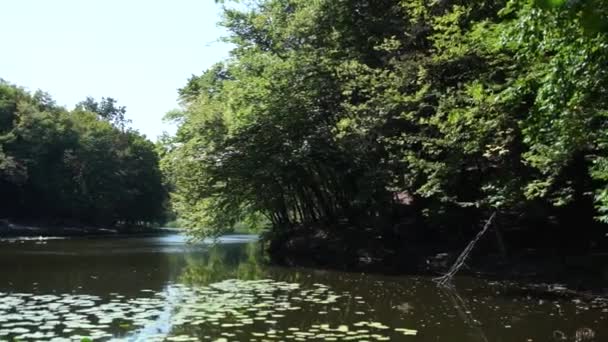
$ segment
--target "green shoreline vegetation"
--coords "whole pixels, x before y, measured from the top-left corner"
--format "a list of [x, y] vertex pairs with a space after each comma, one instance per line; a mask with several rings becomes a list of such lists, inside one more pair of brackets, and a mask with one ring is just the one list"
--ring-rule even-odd
[[106, 225], [148, 225], [163, 222], [186, 227], [196, 237], [213, 237], [228, 232], [263, 232], [271, 253], [303, 252], [329, 258], [334, 253], [348, 254], [361, 260], [399, 259], [412, 250], [427, 254], [460, 247], [479, 231], [480, 224], [496, 212], [496, 249], [504, 254], [540, 247], [557, 255], [565, 251], [581, 254], [607, 249], [608, 193], [608, 33], [606, 1], [516, 0], [458, 1], [348, 0], [266, 0], [255, 2], [217, 1], [224, 9], [222, 24], [231, 33], [225, 39], [234, 46], [229, 58], [190, 78], [179, 92], [181, 107], [165, 116], [180, 127], [174, 136], [164, 135], [155, 145], [130, 127], [123, 108], [113, 98], [87, 99], [71, 110], [60, 107], [43, 91], [30, 92], [2, 80], [0, 87], [0, 218]]
[[230, 58], [195, 76], [179, 91], [183, 109], [166, 115], [180, 126], [176, 136], [164, 138], [161, 167], [172, 187], [171, 201], [180, 218], [199, 236], [218, 235], [238, 223], [270, 227], [266, 235], [277, 249], [295, 245], [294, 237], [300, 237], [303, 251], [320, 235], [334, 237], [339, 250], [357, 249], [356, 240], [363, 245], [379, 236], [385, 239], [372, 248], [416, 249], [417, 237], [428, 243], [447, 244], [472, 237], [493, 212], [497, 212], [497, 236], [503, 254], [510, 248], [544, 247], [583, 253], [607, 247], [608, 179], [608, 40], [605, 1], [409, 1], [393, 0], [353, 1], [264, 0], [248, 6], [225, 1], [223, 25], [231, 32], [227, 40], [235, 45]]
[[[174, 135], [162, 135], [155, 144], [130, 126], [125, 109], [112, 98], [86, 98], [72, 109], [61, 107], [45, 91], [30, 91], [0, 78], [0, 243], [0, 340], [129, 340], [168, 341], [293, 339], [298, 340], [365, 340], [592, 341], [607, 340], [608, 253], [608, 0], [217, 0], [232, 49], [230, 57], [191, 77], [178, 92], [180, 107], [165, 116], [179, 127]], [[450, 282], [461, 267], [475, 275]], [[444, 277], [432, 278], [426, 275], [446, 272]]]
[[136, 131], [128, 128], [124, 107], [118, 106], [113, 98], [104, 98], [98, 102], [89, 97], [70, 111], [56, 105], [50, 96], [42, 91], [30, 92], [0, 79], [0, 218], [51, 225], [74, 225], [79, 226], [102, 225], [108, 226], [123, 225], [147, 225], [162, 219], [166, 202], [166, 192], [159, 167], [159, 160], [154, 144]]

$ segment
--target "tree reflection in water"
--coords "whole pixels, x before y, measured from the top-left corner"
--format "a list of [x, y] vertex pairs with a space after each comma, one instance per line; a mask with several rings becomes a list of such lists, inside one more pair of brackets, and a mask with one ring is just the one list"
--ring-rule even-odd
[[209, 284], [227, 279], [255, 280], [263, 278], [266, 273], [264, 266], [265, 261], [259, 244], [251, 243], [244, 245], [235, 244], [219, 245], [211, 247], [208, 252], [200, 255], [188, 255], [185, 260], [185, 266], [179, 278], [180, 283], [193, 286], [204, 286]]

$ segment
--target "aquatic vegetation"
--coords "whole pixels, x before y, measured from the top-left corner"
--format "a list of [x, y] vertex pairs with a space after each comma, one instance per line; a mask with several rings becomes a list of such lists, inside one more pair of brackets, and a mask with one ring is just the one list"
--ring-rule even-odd
[[[353, 298], [348, 292], [337, 293], [323, 284], [314, 284], [306, 287], [300, 284], [267, 279], [257, 280], [246, 280], [230, 279], [204, 286], [169, 285], [161, 292], [144, 289], [139, 297], [129, 298], [114, 293], [105, 298], [81, 294], [62, 294], [40, 295], [24, 293], [0, 293], [0, 321], [3, 327], [0, 331], [0, 339], [65, 341], [70, 340], [89, 341], [106, 340], [115, 341], [130, 340], [163, 341], [196, 341], [202, 339], [220, 341], [239, 340], [246, 336], [257, 338], [282, 338], [298, 340], [389, 340], [392, 334], [415, 335], [417, 331], [403, 328], [392, 329], [381, 322], [359, 322], [348, 325], [345, 320], [337, 325], [326, 323], [318, 316], [319, 322], [310, 324], [298, 319], [302, 312], [330, 311], [342, 315], [341, 308]], [[357, 296], [357, 313], [365, 313], [364, 300]]]

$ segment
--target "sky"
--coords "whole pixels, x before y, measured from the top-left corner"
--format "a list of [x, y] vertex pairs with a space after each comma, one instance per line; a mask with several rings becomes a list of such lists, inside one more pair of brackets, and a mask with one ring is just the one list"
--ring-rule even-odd
[[0, 2], [0, 30], [2, 37], [0, 44], [0, 78], [33, 91], [40, 89], [49, 93], [58, 104], [72, 109], [74, 105], [89, 96], [96, 98], [113, 97], [122, 105], [127, 107], [127, 116], [132, 122], [132, 126], [154, 141], [163, 131], [174, 133], [175, 126], [162, 122], [162, 118], [169, 110], [177, 108], [177, 89], [184, 86], [191, 74], [199, 74], [213, 64], [228, 57], [230, 46], [218, 40], [228, 33], [216, 24], [220, 19], [221, 7], [211, 0], [7, 0]]

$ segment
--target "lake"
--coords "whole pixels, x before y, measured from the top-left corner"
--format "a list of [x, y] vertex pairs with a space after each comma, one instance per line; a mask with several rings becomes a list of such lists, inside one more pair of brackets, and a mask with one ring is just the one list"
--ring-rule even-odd
[[410, 276], [395, 277], [295, 268], [269, 267], [260, 252], [255, 236], [239, 235], [223, 237], [213, 245], [203, 242], [188, 244], [183, 236], [171, 235], [162, 237], [28, 240], [0, 240], [0, 341], [41, 341], [206, 341], [381, 341], [385, 340], [400, 341], [492, 342], [511, 341], [608, 341], [608, 305], [601, 300], [587, 301], [558, 296], [534, 294], [519, 287], [464, 277], [456, 279], [457, 291], [440, 290], [429, 278]]

